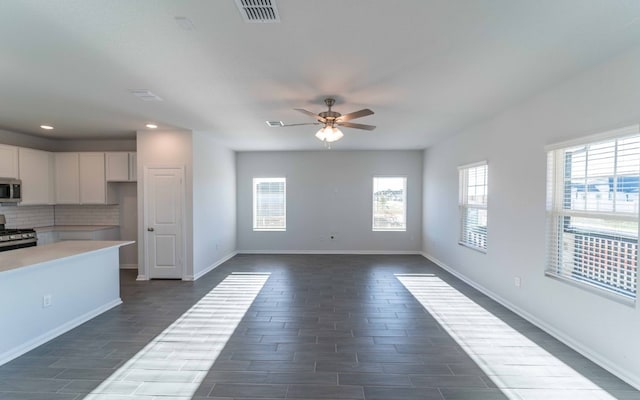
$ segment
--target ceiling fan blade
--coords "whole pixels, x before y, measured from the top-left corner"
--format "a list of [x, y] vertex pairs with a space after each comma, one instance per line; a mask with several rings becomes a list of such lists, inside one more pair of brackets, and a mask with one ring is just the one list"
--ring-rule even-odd
[[374, 114], [373, 110], [367, 109], [364, 109], [357, 111], [343, 115], [338, 118], [338, 122], [348, 121], [354, 119]]
[[320, 125], [319, 121], [314, 123], [304, 123], [288, 124], [280, 125], [283, 127], [299, 126], [308, 125]]
[[372, 131], [376, 128], [376, 126], [363, 124], [354, 123], [346, 122], [337, 122], [337, 125], [350, 128], [360, 129]]
[[293, 109], [295, 110], [311, 117], [321, 122], [326, 122], [326, 119], [317, 114], [314, 113], [304, 109], [297, 108]]

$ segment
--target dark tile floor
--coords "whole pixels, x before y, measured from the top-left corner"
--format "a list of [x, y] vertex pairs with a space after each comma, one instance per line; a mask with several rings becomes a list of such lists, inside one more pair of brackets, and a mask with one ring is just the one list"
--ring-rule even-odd
[[527, 399], [640, 399], [640, 393], [538, 329], [418, 256], [308, 255], [239, 255], [196, 282], [164, 281], [136, 282], [133, 271], [122, 271], [122, 305], [0, 367], [0, 400], [69, 400], [308, 399], [436, 399], [440, 400]]

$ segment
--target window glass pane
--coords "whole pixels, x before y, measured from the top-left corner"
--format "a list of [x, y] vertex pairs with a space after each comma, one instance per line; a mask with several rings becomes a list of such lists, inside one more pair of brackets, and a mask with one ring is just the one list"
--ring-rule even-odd
[[562, 204], [553, 204], [550, 210], [548, 228], [548, 271], [570, 279], [635, 298], [636, 294], [638, 243], [638, 214], [639, 210], [638, 187], [640, 179], [640, 135], [633, 135], [554, 151], [560, 157], [554, 157], [555, 165], [548, 166], [558, 171], [563, 169], [564, 174], [550, 174], [550, 180], [555, 178], [556, 182], [548, 185], [548, 199], [561, 199]]
[[462, 200], [461, 206], [461, 224], [460, 243], [483, 251], [486, 250], [487, 226], [488, 176], [488, 164], [484, 164], [460, 169], [460, 187], [462, 192], [460, 196]]
[[285, 178], [254, 178], [253, 182], [254, 188], [254, 230], [286, 230], [286, 182]]
[[406, 231], [406, 177], [373, 177], [373, 230]]

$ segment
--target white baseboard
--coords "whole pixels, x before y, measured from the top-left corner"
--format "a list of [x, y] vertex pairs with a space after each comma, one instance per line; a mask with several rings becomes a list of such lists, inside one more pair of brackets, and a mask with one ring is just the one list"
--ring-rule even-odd
[[184, 279], [187, 280], [196, 280], [203, 276], [225, 262], [234, 257], [234, 256], [238, 253], [234, 251], [213, 263], [213, 264], [201, 271], [200, 271], [193, 276], [192, 279]]
[[354, 255], [418, 255], [422, 254], [421, 251], [397, 251], [375, 250], [239, 250], [236, 254], [310, 254], [314, 254], [321, 255], [326, 254], [349, 255], [353, 254]]
[[591, 349], [560, 330], [522, 309], [516, 306], [507, 300], [481, 285], [475, 282], [428, 253], [422, 252], [423, 256], [438, 266], [492, 299], [526, 320], [532, 323], [571, 348], [618, 377], [637, 389], [640, 390], [640, 377], [632, 375], [618, 366], [606, 357], [599, 353], [595, 352]]
[[89, 320], [123, 303], [122, 300], [118, 298], [101, 306], [67, 322], [37, 337], [26, 342], [21, 345], [6, 352], [0, 355], [0, 366], [49, 341], [67, 332]]
[[136, 264], [120, 264], [120, 269], [125, 269], [129, 270], [132, 269], [138, 269], [138, 265]]
[[148, 276], [143, 274], [139, 274], [136, 279], [136, 281], [145, 281], [149, 280]]

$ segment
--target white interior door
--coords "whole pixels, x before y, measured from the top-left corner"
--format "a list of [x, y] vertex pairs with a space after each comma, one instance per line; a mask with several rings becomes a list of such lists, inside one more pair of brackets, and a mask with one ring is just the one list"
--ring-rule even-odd
[[149, 278], [179, 279], [183, 277], [185, 265], [184, 224], [183, 212], [184, 180], [184, 170], [180, 168], [146, 168], [145, 173], [145, 181], [144, 185], [145, 197], [145, 212], [146, 258]]

